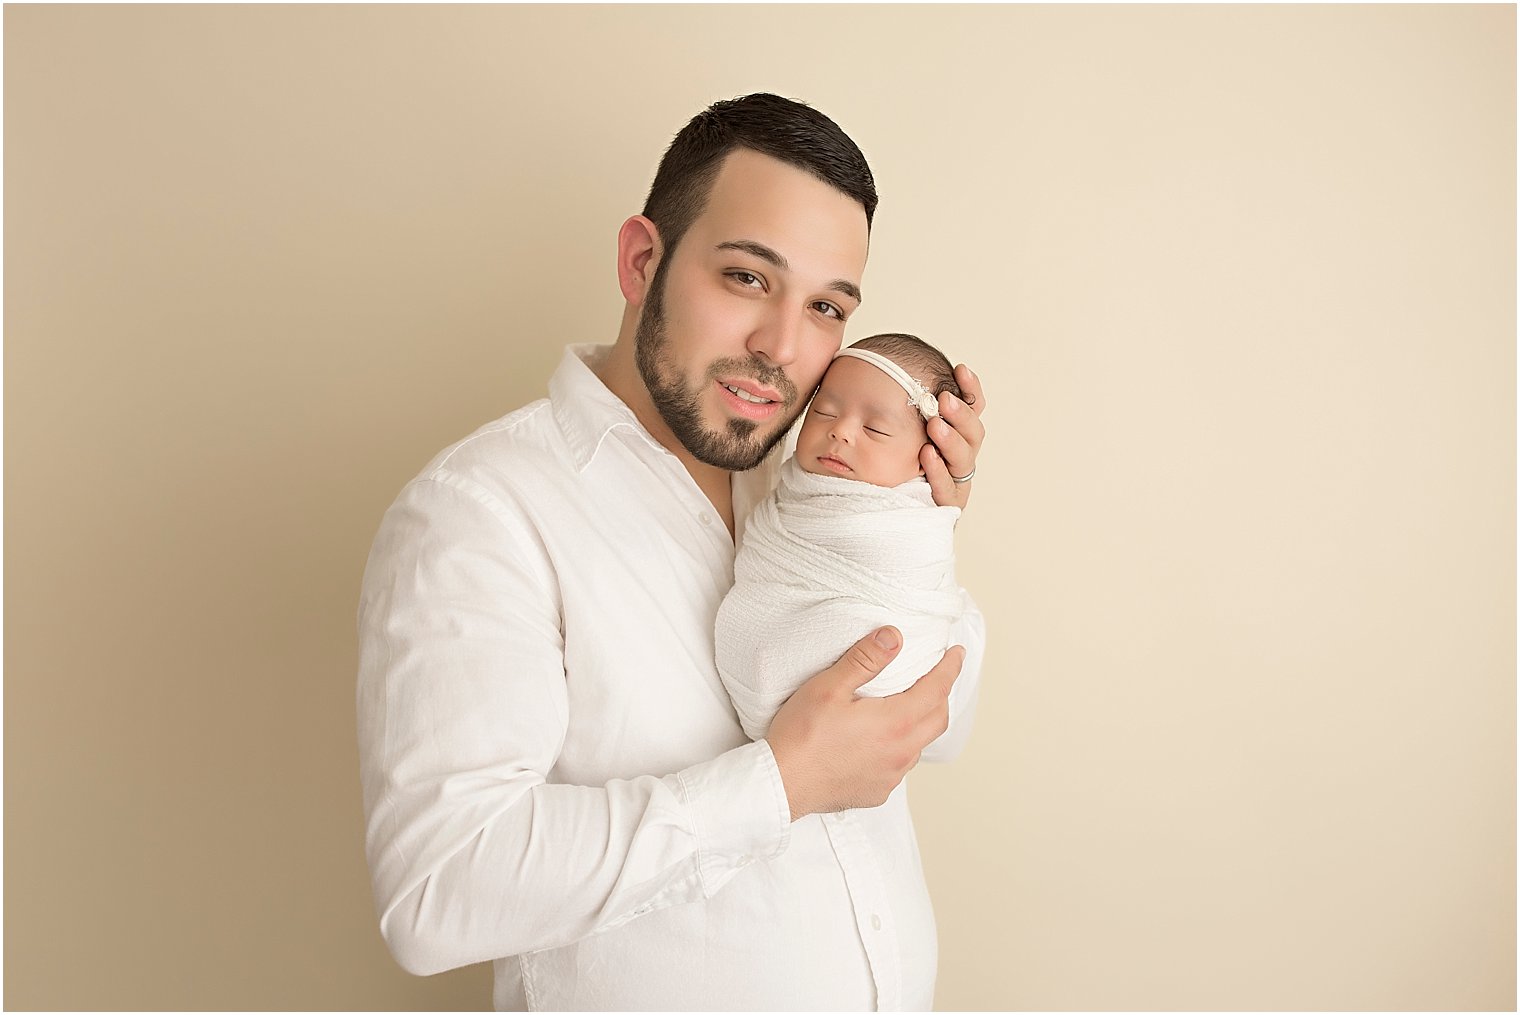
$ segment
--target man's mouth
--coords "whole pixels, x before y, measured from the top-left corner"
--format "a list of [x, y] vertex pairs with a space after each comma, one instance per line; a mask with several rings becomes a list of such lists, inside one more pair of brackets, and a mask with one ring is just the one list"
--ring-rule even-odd
[[738, 397], [752, 403], [759, 404], [769, 404], [778, 400], [772, 392], [762, 395], [737, 385], [719, 382], [729, 391]]
[[782, 404], [779, 394], [773, 390], [752, 384], [718, 380], [720, 395], [731, 411], [744, 418], [756, 421], [769, 420], [781, 410]]

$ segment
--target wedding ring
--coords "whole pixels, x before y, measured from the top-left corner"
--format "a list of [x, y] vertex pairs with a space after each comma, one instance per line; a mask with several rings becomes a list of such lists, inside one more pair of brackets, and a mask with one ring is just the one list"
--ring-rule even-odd
[[969, 473], [962, 477], [951, 476], [952, 481], [957, 484], [961, 484], [971, 481], [974, 477], [976, 473], [976, 468], [974, 467]]

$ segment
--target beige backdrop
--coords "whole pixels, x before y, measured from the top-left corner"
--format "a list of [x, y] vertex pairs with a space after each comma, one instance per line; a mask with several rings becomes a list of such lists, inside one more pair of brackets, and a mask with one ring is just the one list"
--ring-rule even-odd
[[1515, 7], [5, 7], [5, 217], [5, 1005], [10, 1008], [476, 1008], [489, 1005], [487, 966], [417, 980], [393, 966], [378, 935], [364, 865], [353, 712], [356, 590], [383, 508], [437, 449], [542, 392], [564, 342], [612, 340], [619, 316], [613, 243], [674, 131], [707, 102], [762, 88], [811, 101], [842, 123], [870, 157], [883, 197], [855, 337], [885, 329], [917, 331], [976, 367], [990, 388], [989, 437], [960, 544], [961, 569], [992, 629], [975, 740], [959, 763], [911, 777], [942, 943], [940, 1008], [1509, 1009], [1515, 1008]]

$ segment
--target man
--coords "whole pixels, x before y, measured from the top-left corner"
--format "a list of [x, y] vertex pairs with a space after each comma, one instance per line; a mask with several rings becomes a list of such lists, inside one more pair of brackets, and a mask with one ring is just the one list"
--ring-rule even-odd
[[[619, 230], [618, 276], [626, 307], [614, 346], [570, 346], [543, 399], [488, 425], [441, 453], [401, 493], [384, 518], [366, 569], [360, 607], [359, 735], [369, 858], [382, 932], [398, 962], [418, 975], [495, 959], [497, 1009], [927, 1008], [933, 1001], [935, 931], [901, 781], [919, 758], [953, 756], [966, 738], [983, 636], [980, 617], [968, 603], [966, 675], [959, 646], [907, 693], [877, 700], [852, 695], [896, 654], [896, 631], [883, 628], [802, 687], [779, 712], [765, 741], [745, 738], [713, 665], [713, 617], [732, 580], [734, 546], [750, 508], [770, 490], [780, 442], [842, 342], [844, 321], [859, 303], [875, 189], [863, 156], [832, 121], [800, 103], [761, 94], [714, 105], [682, 129], [662, 162], [645, 209]], [[980, 384], [964, 366], [956, 371], [973, 404], [940, 396], [947, 426], [922, 453], [937, 500], [964, 505], [982, 436]]]

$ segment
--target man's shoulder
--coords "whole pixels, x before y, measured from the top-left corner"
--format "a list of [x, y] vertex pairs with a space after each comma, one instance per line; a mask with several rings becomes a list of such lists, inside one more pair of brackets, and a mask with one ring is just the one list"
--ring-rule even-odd
[[487, 468], [499, 462], [553, 455], [564, 442], [551, 412], [549, 398], [540, 398], [483, 425], [438, 453], [423, 471], [424, 476], [440, 469], [461, 473]]
[[499, 496], [520, 486], [532, 486], [531, 479], [542, 480], [566, 469], [568, 457], [564, 436], [556, 422], [549, 399], [543, 397], [484, 425], [440, 451], [413, 479], [413, 483], [436, 481], [475, 486], [488, 493]]

